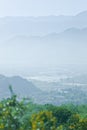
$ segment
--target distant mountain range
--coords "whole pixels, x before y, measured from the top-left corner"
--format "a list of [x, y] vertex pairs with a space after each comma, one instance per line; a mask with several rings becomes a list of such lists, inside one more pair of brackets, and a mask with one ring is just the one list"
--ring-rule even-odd
[[0, 33], [1, 39], [3, 36], [7, 36], [5, 37], [12, 35], [10, 36], [18, 34], [19, 35], [36, 35], [40, 36], [42, 35], [46, 35], [50, 33], [55, 33], [53, 32], [58, 33], [63, 32], [65, 30], [69, 28], [79, 28], [81, 29], [87, 27], [87, 11], [83, 12], [82, 12], [75, 16], [62, 16], [64, 15], [56, 16], [50, 16], [34, 17], [8, 17], [0, 18]]
[[51, 45], [53, 43], [59, 45], [63, 43], [63, 44], [66, 43], [70, 43], [68, 44], [72, 43], [75, 44], [76, 42], [76, 44], [80, 43], [78, 44], [83, 43], [81, 44], [87, 43], [87, 28], [80, 29], [76, 28], [69, 28], [60, 33], [51, 33], [47, 35], [43, 36], [33, 36], [19, 35], [15, 35], [12, 37], [11, 37], [4, 41], [5, 45], [7, 42], [8, 46], [9, 44], [12, 45], [10, 44], [14, 45], [12, 44], [23, 45], [21, 44], [30, 45], [41, 44], [42, 46], [42, 43], [47, 44], [51, 43], [49, 44]]
[[60, 64], [87, 64], [87, 15], [87, 11], [86, 11], [74, 16], [56, 16], [36, 17], [10, 17], [0, 18], [0, 59], [1, 65], [13, 67], [17, 67], [21, 68], [20, 66], [25, 67], [23, 68], [34, 67], [42, 67], [47, 66], [45, 67], [52, 65], [52, 66], [56, 66]]
[[9, 61], [11, 62], [14, 58], [14, 63], [16, 62], [20, 64], [27, 64], [31, 66], [34, 65], [38, 66], [36, 65], [42, 66], [42, 64], [48, 66], [46, 65], [52, 64], [50, 65], [67, 64], [76, 64], [83, 63], [83, 64], [87, 63], [87, 49], [86, 51], [87, 45], [87, 28], [80, 29], [76, 28], [70, 28], [60, 33], [51, 33], [47, 35], [43, 36], [33, 36], [21, 35], [17, 35], [17, 34], [9, 38], [8, 36], [7, 40], [5, 37], [3, 44], [0, 43], [1, 45], [1, 49], [0, 53], [3, 60], [4, 59], [3, 55], [3, 51], [6, 58], [7, 62]]

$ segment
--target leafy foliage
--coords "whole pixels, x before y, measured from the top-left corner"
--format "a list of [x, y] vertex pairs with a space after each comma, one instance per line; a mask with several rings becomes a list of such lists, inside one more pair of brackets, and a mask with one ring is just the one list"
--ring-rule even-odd
[[1, 101], [0, 102], [0, 130], [87, 130], [87, 105], [83, 105], [79, 106], [70, 105], [54, 106], [49, 104], [45, 105], [43, 105], [33, 104], [33, 103], [29, 101], [27, 102], [25, 99], [21, 101], [18, 101], [16, 96], [13, 92], [11, 87], [10, 86], [11, 92], [11, 98], [4, 99]]

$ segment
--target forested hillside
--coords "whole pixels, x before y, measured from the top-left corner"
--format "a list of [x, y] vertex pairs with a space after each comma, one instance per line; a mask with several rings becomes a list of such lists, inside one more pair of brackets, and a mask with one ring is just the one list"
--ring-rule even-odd
[[13, 92], [11, 87], [10, 86], [11, 95], [12, 93], [11, 98], [4, 99], [1, 101], [0, 102], [0, 129], [3, 130], [87, 130], [87, 105], [76, 106], [71, 104], [67, 105], [58, 106], [54, 106], [49, 104], [42, 105], [34, 104], [29, 100], [23, 99], [22, 101], [18, 101], [16, 96]]

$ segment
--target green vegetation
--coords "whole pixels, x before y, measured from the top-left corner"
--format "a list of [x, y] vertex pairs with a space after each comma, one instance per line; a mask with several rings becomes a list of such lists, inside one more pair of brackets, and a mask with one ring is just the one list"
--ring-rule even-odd
[[40, 105], [34, 104], [31, 102], [24, 99], [22, 101], [18, 101], [16, 96], [13, 92], [10, 86], [11, 96], [11, 98], [3, 99], [0, 103], [0, 130], [87, 130], [87, 105], [76, 106], [71, 104], [71, 105], [54, 106], [49, 104], [44, 105]]

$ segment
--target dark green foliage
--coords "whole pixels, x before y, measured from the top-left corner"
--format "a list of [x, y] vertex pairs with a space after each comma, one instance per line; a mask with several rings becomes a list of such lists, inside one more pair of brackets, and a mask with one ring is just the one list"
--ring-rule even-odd
[[[30, 101], [32, 100], [26, 101], [26, 99], [22, 100], [23, 101], [18, 101], [16, 96], [13, 91], [11, 87], [10, 88], [11, 94], [11, 98], [3, 99], [0, 103], [0, 130], [36, 130], [37, 126], [38, 125], [39, 125], [41, 129], [39, 130], [46, 130], [48, 127], [53, 130], [86, 130], [87, 128], [87, 105], [84, 105], [76, 106], [72, 104], [59, 106], [54, 106], [50, 104], [42, 105], [34, 104]], [[50, 126], [46, 125], [49, 124], [50, 124]], [[52, 119], [48, 118], [51, 117]], [[53, 124], [50, 123], [53, 122]]]
[[70, 110], [63, 108], [60, 107], [58, 108], [53, 111], [53, 115], [57, 118], [58, 122], [58, 124], [63, 124], [67, 122], [72, 114], [72, 112]]

